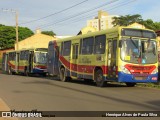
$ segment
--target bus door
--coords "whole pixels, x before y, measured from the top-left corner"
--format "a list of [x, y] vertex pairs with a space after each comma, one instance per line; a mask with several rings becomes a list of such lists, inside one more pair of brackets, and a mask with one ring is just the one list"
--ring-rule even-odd
[[13, 68], [11, 65], [11, 67], [13, 70], [13, 72], [17, 72], [17, 67], [18, 69], [17, 62], [17, 53], [16, 52], [12, 52], [14, 53], [10, 53], [12, 54], [12, 58], [11, 59], [13, 60], [11, 60], [13, 63]]
[[117, 67], [116, 62], [116, 58], [117, 54], [116, 56], [117, 52], [117, 40], [115, 39], [110, 39], [108, 42], [108, 78], [111, 79], [115, 79], [116, 77]]
[[61, 61], [65, 68], [65, 73], [66, 71], [65, 75], [68, 76], [70, 76], [70, 67], [71, 53], [71, 41], [64, 41], [66, 42], [62, 42], [61, 48], [61, 52], [62, 56], [60, 57], [60, 61]]
[[3, 71], [7, 71], [8, 69], [8, 54], [4, 53], [3, 52], [2, 65], [2, 69]]
[[20, 67], [19, 62], [19, 57], [20, 53], [16, 53], [16, 72], [20, 71], [19, 70], [19, 65]]
[[78, 46], [80, 45], [76, 44], [72, 44], [72, 52], [71, 56], [72, 54], [71, 59], [70, 70], [71, 68], [70, 72], [71, 76], [76, 77], [77, 77], [77, 72], [78, 66], [77, 68], [78, 56]]
[[29, 72], [32, 72], [33, 70], [33, 61], [34, 55], [34, 51], [30, 51], [29, 54]]
[[53, 73], [56, 75], [60, 74], [59, 73], [59, 47], [57, 46], [55, 46], [54, 51], [54, 59], [53, 63], [54, 61], [53, 69]]

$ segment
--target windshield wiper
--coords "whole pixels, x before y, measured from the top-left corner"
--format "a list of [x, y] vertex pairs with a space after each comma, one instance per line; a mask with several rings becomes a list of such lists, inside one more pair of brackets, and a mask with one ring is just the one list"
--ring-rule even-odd
[[134, 42], [131, 36], [130, 39], [133, 45], [137, 48], [139, 47], [134, 43]]
[[148, 51], [149, 48], [151, 39], [149, 38], [147, 42], [147, 50], [146, 50], [148, 54], [149, 49]]

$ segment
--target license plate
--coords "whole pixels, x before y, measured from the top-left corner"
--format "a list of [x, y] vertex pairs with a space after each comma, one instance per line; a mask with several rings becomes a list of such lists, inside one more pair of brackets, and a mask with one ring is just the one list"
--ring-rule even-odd
[[145, 77], [135, 77], [136, 80], [145, 80], [147, 78]]

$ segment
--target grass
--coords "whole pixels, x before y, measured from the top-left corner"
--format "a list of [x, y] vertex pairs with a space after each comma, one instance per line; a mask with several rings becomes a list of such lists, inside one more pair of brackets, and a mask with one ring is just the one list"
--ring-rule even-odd
[[156, 83], [138, 83], [137, 86], [142, 87], [146, 87], [153, 88], [160, 89], [160, 82]]

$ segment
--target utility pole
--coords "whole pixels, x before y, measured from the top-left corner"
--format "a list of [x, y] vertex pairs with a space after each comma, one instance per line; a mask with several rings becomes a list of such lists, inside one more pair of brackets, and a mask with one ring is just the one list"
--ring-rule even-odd
[[2, 9], [2, 11], [6, 12], [10, 12], [15, 13], [15, 18], [16, 24], [15, 22], [16, 28], [15, 27], [16, 32], [16, 50], [20, 49], [19, 48], [18, 41], [19, 43], [18, 32], [18, 11], [17, 10], [9, 9]]
[[20, 49], [19, 48], [19, 43], [18, 45], [19, 40], [18, 35], [18, 12], [16, 10], [16, 50]]

